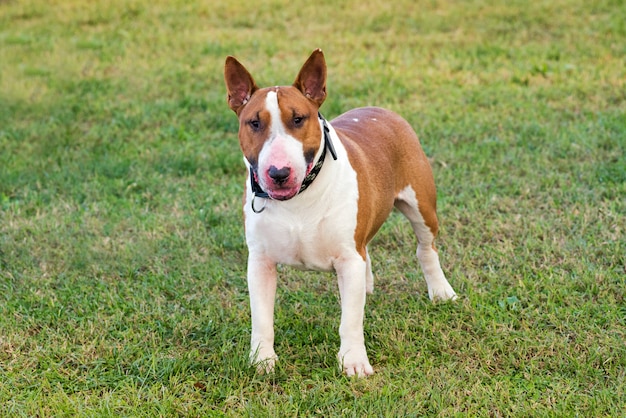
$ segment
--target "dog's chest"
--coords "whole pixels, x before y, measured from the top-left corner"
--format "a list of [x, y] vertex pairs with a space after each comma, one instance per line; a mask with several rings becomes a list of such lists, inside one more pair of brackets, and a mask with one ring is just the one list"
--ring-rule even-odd
[[289, 210], [273, 207], [259, 214], [252, 214], [252, 218], [247, 217], [246, 226], [246, 237], [249, 250], [259, 253], [277, 263], [308, 269], [326, 271], [332, 270], [334, 262], [347, 248], [354, 248], [354, 233], [356, 225], [356, 198], [353, 204], [346, 201], [339, 207], [320, 209], [317, 205], [312, 208], [296, 210]]

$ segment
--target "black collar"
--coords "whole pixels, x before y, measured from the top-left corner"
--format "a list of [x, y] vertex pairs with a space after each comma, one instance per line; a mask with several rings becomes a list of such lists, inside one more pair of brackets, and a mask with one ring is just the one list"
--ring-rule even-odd
[[[324, 141], [324, 148], [317, 162], [306, 176], [298, 193], [301, 193], [308, 188], [318, 175], [321, 169], [325, 159], [325, 155], [328, 149], [334, 160], [337, 160], [337, 155], [331, 140], [329, 128], [327, 122], [319, 112], [317, 117], [322, 121]], [[250, 177], [251, 187], [254, 197], [265, 198], [271, 198], [261, 187], [255, 179], [254, 171], [252, 167], [250, 167]], [[254, 206], [254, 199], [253, 197], [252, 208], [254, 212], [259, 213], [265, 209], [263, 208], [257, 211]]]

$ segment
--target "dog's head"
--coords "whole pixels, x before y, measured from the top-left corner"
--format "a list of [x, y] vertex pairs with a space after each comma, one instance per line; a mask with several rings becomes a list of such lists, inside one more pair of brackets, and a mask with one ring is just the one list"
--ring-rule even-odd
[[326, 98], [326, 65], [323, 53], [318, 49], [313, 52], [301, 69], [292, 86], [259, 88], [246, 68], [233, 57], [227, 57], [225, 65], [225, 80], [227, 89], [229, 106], [239, 117], [239, 134], [240, 146], [256, 180], [262, 189], [273, 199], [286, 200], [295, 196], [299, 191], [303, 181], [312, 168], [322, 144], [322, 133], [318, 116], [318, 110]]

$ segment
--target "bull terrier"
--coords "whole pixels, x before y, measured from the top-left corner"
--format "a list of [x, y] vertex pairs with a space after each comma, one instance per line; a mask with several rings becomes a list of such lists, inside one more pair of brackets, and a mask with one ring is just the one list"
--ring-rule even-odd
[[415, 132], [405, 120], [391, 111], [375, 107], [355, 108], [328, 122], [318, 112], [326, 97], [326, 61], [319, 48], [310, 55], [291, 86], [259, 88], [246, 68], [232, 56], [226, 57], [225, 78], [229, 106], [237, 115], [239, 122], [238, 138], [248, 172], [243, 207], [248, 254], [247, 275], [252, 322], [250, 361], [261, 371], [271, 372], [278, 358], [274, 350], [274, 304], [277, 282], [277, 263], [300, 268], [336, 272], [341, 302], [339, 365], [346, 375], [368, 376], [374, 373], [366, 352], [363, 327], [366, 293], [373, 292], [373, 275], [367, 246], [395, 206], [409, 220], [418, 242], [416, 254], [424, 274], [430, 300], [455, 300], [456, 294], [443, 273], [434, 243], [438, 228], [435, 185], [431, 168]]

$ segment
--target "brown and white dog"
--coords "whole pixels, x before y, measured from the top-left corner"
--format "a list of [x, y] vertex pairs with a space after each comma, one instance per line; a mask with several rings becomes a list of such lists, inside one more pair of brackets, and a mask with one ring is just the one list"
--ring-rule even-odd
[[248, 71], [233, 57], [226, 58], [225, 75], [229, 105], [239, 118], [239, 140], [249, 174], [244, 200], [245, 232], [249, 251], [247, 271], [252, 323], [250, 360], [261, 370], [272, 371], [275, 363], [273, 316], [278, 264], [337, 273], [341, 300], [340, 345], [338, 357], [342, 369], [348, 376], [373, 374], [364, 343], [363, 323], [366, 294], [373, 292], [373, 277], [367, 245], [395, 206], [410, 222], [418, 240], [417, 257], [423, 269], [431, 301], [454, 299], [456, 295], [443, 273], [434, 244], [438, 228], [436, 212], [436, 190], [430, 165], [413, 130], [405, 120], [391, 111], [373, 107], [353, 109], [328, 123], [317, 112], [326, 97], [326, 62], [320, 49], [313, 52], [301, 69], [292, 86], [259, 88]]

